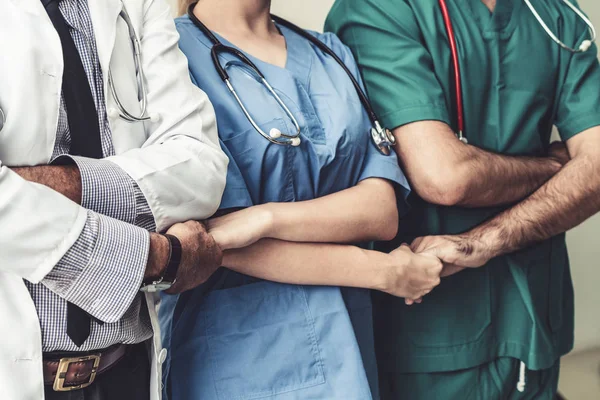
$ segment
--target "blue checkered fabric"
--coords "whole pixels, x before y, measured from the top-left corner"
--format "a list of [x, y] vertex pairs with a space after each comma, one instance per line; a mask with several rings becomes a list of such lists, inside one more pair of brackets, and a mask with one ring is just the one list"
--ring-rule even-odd
[[[81, 235], [74, 245], [40, 284], [26, 283], [37, 309], [41, 326], [44, 352], [57, 351], [84, 351], [102, 349], [118, 343], [138, 343], [152, 337], [152, 330], [148, 313], [143, 299], [138, 290], [141, 284], [149, 250], [149, 240], [147, 231], [155, 230], [154, 218], [145, 197], [134, 180], [115, 164], [109, 161], [70, 156], [79, 167], [82, 181], [82, 206], [89, 210], [86, 224]], [[71, 34], [81, 57], [98, 113], [103, 154], [106, 158], [115, 154], [105, 106], [103, 79], [87, 0], [62, 0], [59, 7], [69, 26]], [[76, 304], [94, 317], [90, 337], [79, 349], [66, 334], [67, 301]], [[53, 159], [68, 155], [71, 141], [64, 98], [61, 102]]]

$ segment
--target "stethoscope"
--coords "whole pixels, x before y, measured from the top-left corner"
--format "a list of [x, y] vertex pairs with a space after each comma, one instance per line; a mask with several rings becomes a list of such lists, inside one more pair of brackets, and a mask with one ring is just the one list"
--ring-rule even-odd
[[[446, 2], [446, 0], [439, 0], [439, 3], [444, 21], [450, 48], [455, 82], [455, 98], [457, 106], [457, 119], [458, 131], [456, 135], [461, 142], [468, 144], [468, 141], [465, 135], [464, 114], [464, 106], [462, 92], [462, 84], [456, 40], [451, 19]], [[579, 16], [586, 24], [590, 33], [591, 39], [584, 40], [577, 49], [573, 49], [562, 42], [550, 29], [540, 16], [529, 0], [523, 0], [527, 5], [539, 23], [551, 39], [562, 48], [573, 53], [579, 53], [586, 52], [596, 40], [596, 31], [594, 26], [590, 20], [576, 7], [568, 0], [562, 0], [565, 4]]]
[[120, 117], [122, 119], [129, 122], [141, 122], [150, 120], [153, 122], [157, 122], [159, 118], [158, 113], [147, 112], [147, 89], [144, 77], [144, 72], [141, 57], [141, 46], [140, 42], [128, 13], [123, 5], [122, 9], [119, 15], [126, 23], [130, 39], [132, 44], [132, 48], [137, 81], [138, 95], [141, 107], [140, 113], [136, 115], [128, 111], [120, 99], [113, 81], [112, 72], [110, 67], [108, 73], [108, 85], [116, 104], [117, 109], [113, 108], [108, 109], [107, 113], [109, 117], [114, 118]]
[[[125, 22], [127, 26], [133, 50], [135, 70], [137, 71], [137, 79], [138, 95], [141, 105], [141, 111], [139, 115], [135, 115], [127, 110], [121, 101], [116, 90], [110, 68], [108, 72], [108, 85], [117, 106], [117, 109], [112, 108], [107, 110], [108, 116], [112, 118], [119, 117], [128, 122], [140, 122], [150, 120], [154, 122], [158, 121], [159, 117], [157, 113], [149, 113], [147, 110], [147, 90], [144, 78], [143, 66], [141, 60], [141, 45], [138, 37], [134, 29], [133, 24], [126, 10], [124, 5], [119, 15]], [[2, 109], [0, 107], [0, 132], [5, 124], [6, 117]]]
[[[239, 105], [245, 116], [253, 127], [259, 134], [270, 142], [278, 145], [299, 146], [301, 142], [300, 134], [301, 130], [300, 126], [293, 114], [275, 91], [255, 64], [238, 49], [225, 45], [192, 13], [196, 3], [192, 3], [188, 9], [189, 18], [208, 38], [213, 44], [211, 51], [212, 61], [217, 72]], [[268, 134], [261, 129], [248, 111], [232, 84], [228, 74], [219, 62], [219, 55], [223, 53], [231, 54], [243, 62], [245, 66], [253, 71], [293, 124], [295, 129], [295, 133], [284, 133], [273, 127]], [[339, 64], [349, 77], [368, 116], [372, 125], [370, 132], [371, 139], [378, 150], [385, 155], [391, 154], [391, 147], [396, 143], [395, 138], [389, 130], [382, 127], [376, 114], [366, 95], [355, 78], [340, 58], [326, 45], [299, 27], [279, 17], [272, 15], [272, 20], [278, 24], [284, 26], [309, 41], [324, 53], [331, 57]]]

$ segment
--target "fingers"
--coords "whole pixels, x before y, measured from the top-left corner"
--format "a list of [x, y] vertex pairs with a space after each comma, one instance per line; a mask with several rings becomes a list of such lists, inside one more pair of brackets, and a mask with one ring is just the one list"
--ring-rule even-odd
[[464, 270], [466, 268], [457, 265], [451, 264], [445, 264], [442, 271], [440, 275], [442, 278], [450, 276], [455, 274]]
[[424, 237], [418, 237], [420, 238], [416, 238], [411, 244], [410, 247], [413, 252], [419, 252], [421, 248], [422, 242], [423, 244]]

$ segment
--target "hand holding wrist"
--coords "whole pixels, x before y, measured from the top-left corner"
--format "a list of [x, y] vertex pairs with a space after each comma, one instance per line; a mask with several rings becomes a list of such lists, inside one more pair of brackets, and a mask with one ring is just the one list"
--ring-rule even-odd
[[437, 258], [431, 255], [427, 255], [414, 254], [407, 245], [403, 245], [386, 256], [388, 257], [383, 264], [383, 269], [380, 280], [375, 289], [385, 292], [398, 297], [403, 297], [410, 301], [422, 298], [437, 286], [440, 282], [440, 274], [442, 270], [442, 262]]
[[265, 204], [247, 208], [218, 217], [212, 218], [207, 222], [208, 228], [208, 232], [214, 239], [221, 250], [240, 249], [248, 246], [264, 238], [272, 237], [275, 238], [277, 233], [277, 228], [273, 226], [275, 218], [273, 209], [269, 205]]
[[180, 241], [181, 247], [181, 258], [176, 277], [176, 283], [165, 293], [180, 293], [192, 289], [205, 282], [222, 264], [222, 254], [221, 250], [213, 238], [207, 231], [203, 223], [195, 221], [188, 221], [188, 222], [176, 224], [167, 231], [167, 234], [173, 235]]

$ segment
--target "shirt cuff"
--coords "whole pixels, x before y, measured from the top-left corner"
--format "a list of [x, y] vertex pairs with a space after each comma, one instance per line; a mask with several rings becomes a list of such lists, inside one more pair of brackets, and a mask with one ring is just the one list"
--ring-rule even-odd
[[381, 115], [380, 117], [385, 126], [392, 130], [398, 127], [414, 122], [431, 120], [444, 122], [450, 126], [452, 126], [450, 118], [445, 104], [428, 103], [430, 104], [416, 104], [400, 108]]
[[113, 323], [119, 320], [131, 305], [141, 286], [146, 267], [150, 244], [149, 232], [141, 228], [89, 211], [86, 224], [79, 238], [59, 262], [41, 282], [59, 296], [83, 309], [92, 316], [106, 323]]
[[561, 138], [565, 142], [575, 136], [589, 129], [600, 125], [600, 114], [597, 112], [591, 112], [583, 112], [577, 115], [573, 115], [569, 120], [562, 122], [556, 124]]
[[117, 165], [107, 160], [86, 158], [77, 156], [69, 156], [77, 165], [80, 171], [82, 186], [82, 207], [119, 220], [125, 222], [136, 225], [149, 231], [155, 231], [156, 227], [153, 215], [149, 205], [143, 193], [135, 181]]

